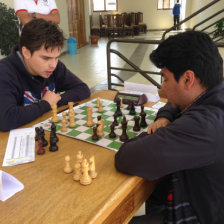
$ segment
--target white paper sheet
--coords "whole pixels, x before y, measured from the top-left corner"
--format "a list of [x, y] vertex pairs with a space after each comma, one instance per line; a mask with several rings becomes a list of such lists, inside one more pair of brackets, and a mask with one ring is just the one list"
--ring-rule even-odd
[[24, 185], [21, 182], [11, 175], [1, 170], [0, 171], [0, 200], [3, 201], [4, 201], [11, 197], [16, 193], [24, 189]]
[[147, 100], [150, 102], [155, 102], [159, 100], [160, 98], [158, 92], [158, 88], [155, 86], [143, 84], [134, 83], [130, 82], [126, 82], [125, 80], [124, 85], [125, 89], [136, 91], [138, 91], [142, 92], [147, 96]]
[[10, 131], [10, 133], [6, 150], [2, 166], [10, 166], [31, 162], [35, 160], [35, 129], [33, 128], [24, 128], [22, 129], [17, 129]]

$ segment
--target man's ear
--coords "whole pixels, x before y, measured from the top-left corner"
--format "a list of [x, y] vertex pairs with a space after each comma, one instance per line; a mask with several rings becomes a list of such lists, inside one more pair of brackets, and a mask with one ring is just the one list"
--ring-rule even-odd
[[27, 49], [24, 45], [21, 50], [22, 50], [22, 54], [24, 58], [24, 59], [28, 59], [32, 56], [30, 51], [31, 50]]
[[193, 71], [192, 70], [188, 70], [184, 72], [183, 76], [183, 80], [185, 88], [189, 89], [194, 85], [195, 79], [195, 75]]

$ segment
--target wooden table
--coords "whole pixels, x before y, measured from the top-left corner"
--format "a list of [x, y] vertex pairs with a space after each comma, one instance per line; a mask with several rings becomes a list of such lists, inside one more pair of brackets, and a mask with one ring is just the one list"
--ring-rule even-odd
[[[61, 135], [58, 135], [59, 139], [58, 145], [60, 149], [56, 152], [51, 152], [47, 149], [44, 155], [36, 155], [35, 162], [9, 167], [1, 167], [2, 170], [14, 176], [24, 184], [24, 189], [16, 194], [5, 202], [0, 202], [0, 223], [5, 224], [27, 224], [65, 224], [69, 223], [78, 224], [91, 223], [98, 224], [103, 223], [114, 224], [112, 223], [120, 224], [127, 223], [138, 209], [151, 193], [155, 187], [156, 181], [152, 182], [145, 181], [141, 178], [124, 174], [117, 171], [114, 166], [114, 158], [115, 152], [93, 144], [88, 143]], [[98, 173], [98, 177], [94, 180], [91, 185], [84, 186], [72, 179], [72, 174], [66, 174], [63, 172], [64, 164], [64, 157], [70, 154], [72, 164], [74, 164], [75, 156], [80, 149], [88, 159], [91, 155], [95, 155], [96, 165], [96, 169]], [[9, 132], [0, 132], [0, 164], [2, 164], [8, 139]], [[102, 98], [112, 100], [115, 95], [114, 91], [102, 90], [91, 95], [91, 98], [81, 102], [82, 103], [99, 96]], [[22, 127], [29, 127], [46, 119], [52, 115], [50, 111], [41, 117]], [[49, 140], [49, 132], [46, 131], [45, 139]]]

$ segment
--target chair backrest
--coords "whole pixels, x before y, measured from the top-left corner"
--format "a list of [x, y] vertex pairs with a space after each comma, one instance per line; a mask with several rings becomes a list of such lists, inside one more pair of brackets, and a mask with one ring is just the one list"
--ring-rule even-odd
[[137, 14], [138, 13], [132, 13], [134, 12], [130, 13], [130, 17], [131, 25], [138, 25], [138, 18], [136, 17], [138, 17]]
[[137, 15], [137, 19], [138, 23], [141, 22], [143, 22], [143, 13], [142, 12], [138, 12]]
[[107, 14], [107, 27], [113, 27], [114, 25], [114, 15], [112, 14]]

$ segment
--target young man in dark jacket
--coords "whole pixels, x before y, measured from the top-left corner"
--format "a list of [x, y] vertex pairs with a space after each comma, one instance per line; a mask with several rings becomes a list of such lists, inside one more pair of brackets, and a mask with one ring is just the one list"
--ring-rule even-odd
[[7, 131], [18, 127], [34, 120], [50, 110], [52, 103], [57, 103], [58, 107], [66, 104], [70, 101], [77, 101], [82, 100], [90, 96], [90, 91], [87, 85], [66, 68], [64, 64], [58, 60], [64, 41], [63, 33], [59, 29], [57, 25], [42, 19], [35, 19], [25, 25], [20, 38], [20, 46], [13, 49], [11, 55], [5, 58], [0, 61], [0, 97], [1, 101], [0, 114], [0, 131]]
[[224, 169], [224, 102], [223, 61], [216, 46], [208, 35], [200, 32], [190, 31], [170, 37], [159, 45], [157, 49], [150, 54], [150, 59], [157, 67], [161, 68], [163, 79], [162, 89], [166, 94], [168, 102], [164, 107], [160, 109], [154, 122], [148, 129], [148, 133], [144, 133], [137, 137], [125, 143], [120, 149], [115, 157], [115, 165], [118, 170], [126, 173], [142, 177], [148, 180], [151, 180], [163, 177], [161, 181], [149, 199], [147, 204], [149, 207], [146, 216], [136, 217], [130, 222], [135, 224], [142, 223], [168, 223], [172, 224], [176, 223], [193, 224], [218, 224], [223, 223], [224, 217], [224, 176], [222, 172]]

